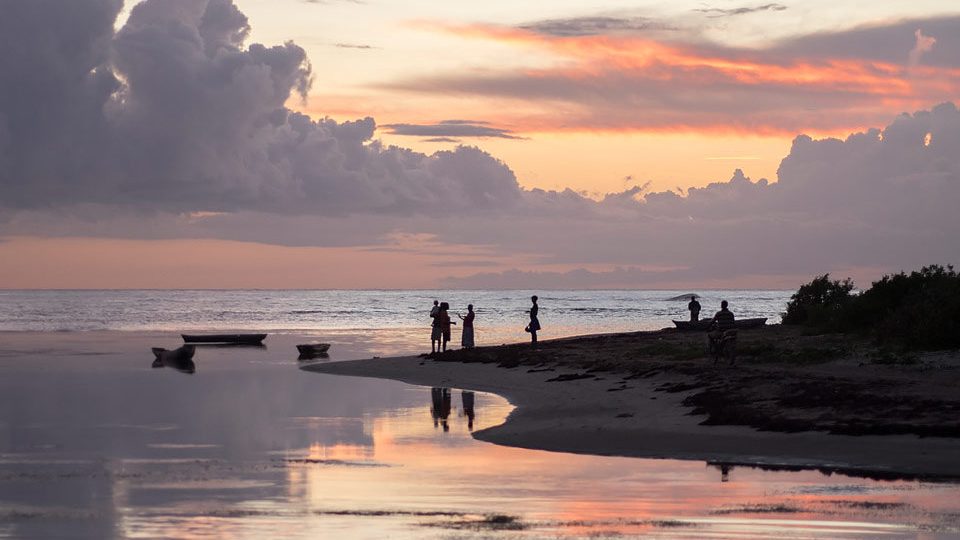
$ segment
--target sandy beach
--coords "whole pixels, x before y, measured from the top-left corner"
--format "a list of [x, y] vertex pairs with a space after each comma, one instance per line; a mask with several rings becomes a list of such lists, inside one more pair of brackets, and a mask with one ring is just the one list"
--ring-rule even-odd
[[420, 385], [463, 388], [496, 393], [508, 399], [516, 408], [504, 424], [474, 433], [478, 439], [508, 446], [588, 454], [681, 459], [775, 467], [802, 467], [877, 477], [960, 477], [960, 440], [958, 427], [960, 363], [956, 354], [932, 354], [888, 360], [863, 343], [845, 336], [802, 336], [799, 331], [779, 325], [741, 333], [740, 358], [735, 366], [715, 366], [704, 356], [701, 333], [684, 334], [672, 330], [589, 336], [545, 341], [537, 351], [521, 344], [449, 352], [436, 358], [403, 357], [314, 364], [302, 369], [332, 374], [393, 379]]

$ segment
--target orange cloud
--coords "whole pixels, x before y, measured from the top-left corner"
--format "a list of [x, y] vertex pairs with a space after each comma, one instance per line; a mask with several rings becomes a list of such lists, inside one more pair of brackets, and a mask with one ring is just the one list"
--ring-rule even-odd
[[[888, 118], [891, 110], [909, 110], [960, 96], [960, 68], [949, 66], [919, 66], [873, 58], [805, 56], [768, 49], [753, 50], [663, 42], [633, 35], [593, 35], [555, 36], [521, 28], [477, 24], [462, 26], [436, 25], [420, 22], [417, 27], [454, 34], [462, 38], [486, 40], [522, 48], [539, 55], [533, 67], [422, 78], [390, 86], [462, 103], [464, 99], [485, 102], [492, 113], [483, 118], [525, 133], [564, 131], [682, 131], [745, 132], [767, 135], [805, 133], [834, 134], [878, 124]], [[544, 67], [541, 58], [553, 58]], [[503, 107], [503, 100], [512, 101], [512, 106]]]

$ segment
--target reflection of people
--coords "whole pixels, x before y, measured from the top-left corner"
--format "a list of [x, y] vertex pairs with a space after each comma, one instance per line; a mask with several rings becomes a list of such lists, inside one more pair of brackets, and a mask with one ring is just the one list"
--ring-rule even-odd
[[441, 331], [437, 317], [440, 310], [438, 301], [434, 299], [433, 306], [430, 312], [431, 322], [431, 353], [436, 352], [439, 348], [441, 337]]
[[708, 467], [718, 469], [720, 472], [720, 482], [728, 482], [730, 479], [730, 472], [734, 470], [734, 466], [724, 463], [708, 462]]
[[439, 307], [440, 307], [436, 320], [439, 320], [442, 338], [442, 351], [446, 352], [447, 344], [450, 339], [451, 331], [451, 325], [455, 324], [457, 323], [451, 321], [448, 311], [450, 305], [446, 302], [442, 302]]
[[530, 317], [530, 321], [525, 330], [531, 334], [531, 344], [535, 347], [537, 344], [537, 333], [541, 328], [538, 318], [538, 297], [535, 295], [531, 297], [532, 305], [531, 309], [528, 312]]
[[469, 349], [474, 347], [474, 328], [473, 324], [475, 316], [472, 303], [467, 306], [468, 312], [466, 316], [457, 315], [463, 320], [463, 326], [461, 344], [462, 348]]
[[451, 396], [449, 388], [441, 388], [435, 387], [431, 389], [431, 397], [432, 401], [431, 412], [433, 419], [435, 428], [442, 424], [443, 431], [449, 431], [449, 425], [448, 420], [451, 410]]
[[701, 305], [697, 300], [695, 295], [691, 295], [691, 300], [688, 304], [688, 309], [690, 312], [690, 322], [697, 322], [699, 319], [699, 314], [701, 310]]
[[475, 414], [474, 404], [475, 400], [475, 396], [474, 392], [468, 391], [462, 391], [462, 404], [464, 413], [468, 420], [468, 429], [472, 431]]

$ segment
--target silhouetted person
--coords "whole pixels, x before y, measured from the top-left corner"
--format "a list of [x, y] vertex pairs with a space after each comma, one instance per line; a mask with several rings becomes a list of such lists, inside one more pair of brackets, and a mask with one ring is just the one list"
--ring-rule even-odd
[[538, 318], [538, 297], [535, 295], [531, 297], [532, 305], [531, 309], [528, 312], [530, 317], [530, 321], [525, 330], [531, 334], [531, 343], [534, 348], [537, 344], [537, 333], [541, 328]]
[[439, 311], [435, 320], [439, 321], [442, 339], [442, 351], [445, 352], [447, 348], [447, 343], [449, 342], [451, 333], [451, 325], [457, 324], [451, 321], [448, 311], [449, 309], [449, 305], [446, 301], [439, 304]]
[[714, 326], [715, 330], [727, 330], [735, 328], [735, 318], [733, 313], [728, 308], [728, 302], [724, 299], [721, 303], [721, 309], [713, 316]]
[[691, 300], [688, 304], [688, 309], [690, 312], [690, 321], [695, 322], [699, 321], [699, 315], [701, 310], [701, 306], [695, 295], [691, 297]]
[[737, 338], [737, 332], [735, 328], [735, 319], [734, 315], [728, 308], [728, 302], [724, 299], [721, 303], [721, 310], [716, 313], [713, 318], [712, 329], [708, 335], [710, 351], [714, 358], [714, 364], [718, 361], [721, 356], [727, 356], [731, 365], [734, 363], [735, 355], [735, 345]]
[[475, 401], [475, 396], [474, 392], [468, 391], [462, 391], [462, 404], [464, 413], [468, 420], [468, 429], [472, 432], [475, 415], [474, 403]]
[[451, 409], [451, 396], [449, 388], [441, 388], [435, 387], [431, 389], [431, 398], [432, 402], [431, 411], [434, 423], [434, 428], [441, 424], [444, 431], [449, 431], [449, 425], [448, 420]]
[[472, 304], [468, 304], [467, 309], [468, 312], [466, 316], [458, 315], [463, 322], [463, 326], [461, 344], [462, 348], [466, 349], [470, 349], [474, 347], [474, 324], [475, 314]]
[[433, 306], [430, 312], [431, 322], [431, 353], [438, 351], [440, 347], [441, 335], [441, 329], [437, 318], [440, 310], [438, 301], [434, 299]]

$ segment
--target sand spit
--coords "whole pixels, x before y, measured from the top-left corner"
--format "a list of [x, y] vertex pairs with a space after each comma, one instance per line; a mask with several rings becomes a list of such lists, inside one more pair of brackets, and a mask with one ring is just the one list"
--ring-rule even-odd
[[588, 454], [683, 459], [789, 468], [801, 467], [879, 477], [960, 478], [960, 357], [953, 353], [891, 359], [862, 342], [845, 336], [804, 336], [794, 329], [775, 326], [741, 333], [741, 353], [736, 366], [715, 366], [703, 355], [703, 334], [666, 331], [588, 336], [542, 342], [540, 349], [514, 345], [449, 352], [436, 358], [404, 357], [315, 364], [302, 369], [331, 374], [393, 379], [419, 385], [463, 388], [500, 394], [517, 407], [504, 424], [474, 433], [477, 439], [517, 447]]

